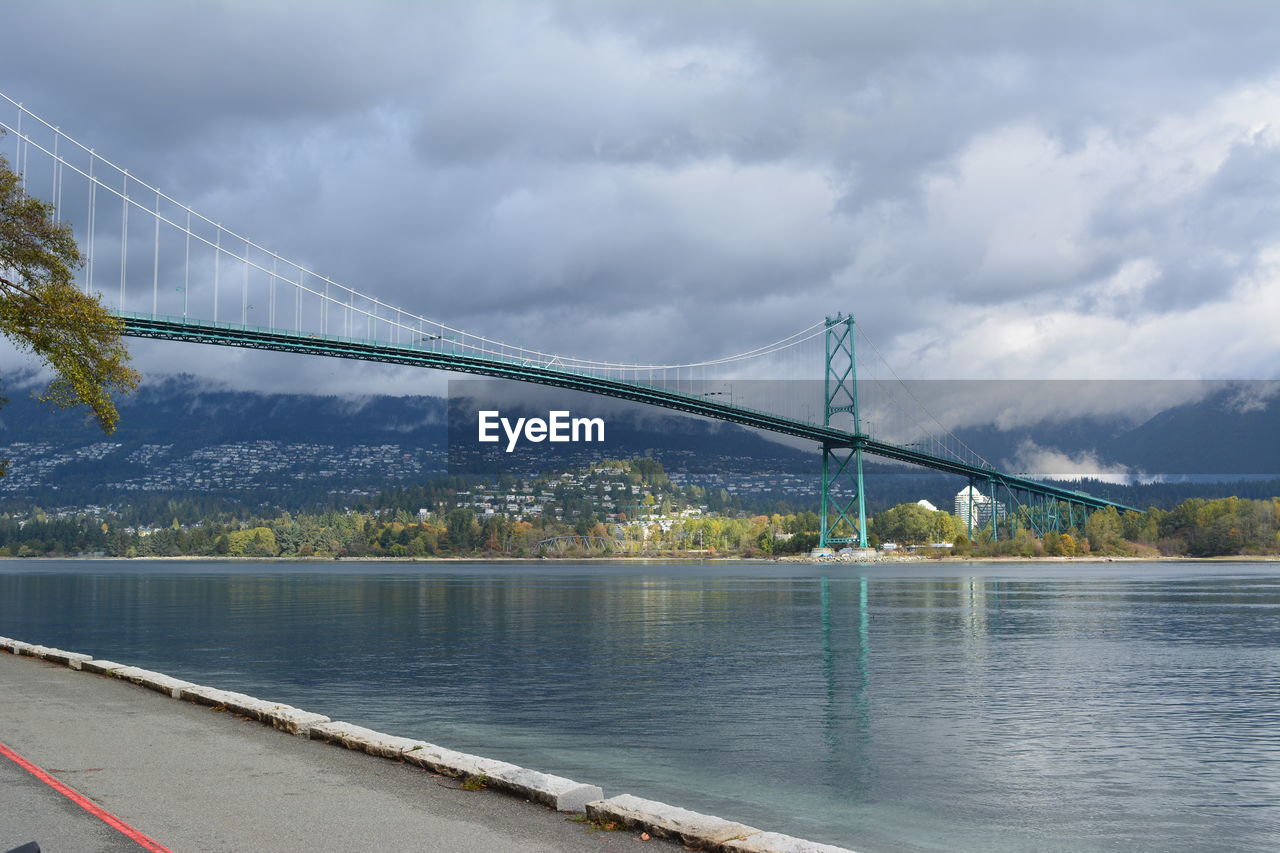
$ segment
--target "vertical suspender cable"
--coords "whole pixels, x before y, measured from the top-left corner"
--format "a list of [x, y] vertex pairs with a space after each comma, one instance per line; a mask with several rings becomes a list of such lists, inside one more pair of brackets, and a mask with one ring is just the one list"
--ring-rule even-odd
[[53, 142], [53, 161], [51, 198], [53, 203], [53, 213], [55, 221], [57, 221], [61, 210], [60, 201], [60, 188], [61, 164], [58, 152], [59, 148], [59, 135], [55, 127], [55, 134]]
[[191, 231], [191, 210], [187, 207], [186, 216], [186, 228], [185, 230], [186, 238], [184, 274], [183, 299], [183, 314], [184, 322], [187, 317], [188, 311], [189, 288], [190, 280], [190, 253]]
[[95, 153], [90, 149], [89, 178], [89, 186], [88, 237], [85, 288], [86, 294], [91, 294], [92, 290], [96, 220], [96, 189], [97, 183], [94, 174]]
[[158, 314], [158, 280], [160, 236], [160, 218], [159, 214], [160, 200], [160, 194], [157, 188], [155, 198], [153, 273], [153, 294], [152, 315]]
[[275, 309], [278, 262], [278, 255], [273, 254], [272, 269], [270, 282], [269, 299], [269, 327], [275, 329]]
[[127, 270], [128, 224], [129, 203], [128, 196], [128, 188], [129, 176], [125, 169], [123, 181], [122, 214], [121, 266], [120, 271], [120, 294], [119, 307], [122, 312], [125, 308], [125, 290]]
[[[26, 171], [24, 159], [24, 148], [23, 143], [22, 120], [24, 111], [22, 105], [18, 104], [17, 130], [16, 134], [15, 147], [16, 166], [18, 171], [19, 181], [20, 188], [25, 192], [25, 179]], [[26, 150], [29, 151], [29, 145]]]
[[215, 274], [214, 299], [213, 303], [214, 307], [214, 323], [218, 321], [219, 298], [220, 278], [221, 232], [221, 225], [216, 225], [217, 229], [215, 251]]
[[249, 244], [247, 240], [245, 243], [243, 267], [242, 288], [242, 311], [241, 326], [247, 326], [248, 290], [249, 268]]

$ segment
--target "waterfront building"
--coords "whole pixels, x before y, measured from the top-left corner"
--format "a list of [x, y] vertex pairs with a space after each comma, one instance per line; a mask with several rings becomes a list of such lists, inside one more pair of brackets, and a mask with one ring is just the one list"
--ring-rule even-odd
[[977, 529], [990, 523], [994, 511], [997, 520], [1004, 520], [1008, 514], [1006, 508], [974, 487], [968, 486], [956, 494], [954, 502], [954, 513], [961, 521], [967, 529]]

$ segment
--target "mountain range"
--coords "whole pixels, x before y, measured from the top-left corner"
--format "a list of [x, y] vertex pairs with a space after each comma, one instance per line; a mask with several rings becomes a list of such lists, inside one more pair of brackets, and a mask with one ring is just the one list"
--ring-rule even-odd
[[[0, 501], [66, 504], [123, 500], [130, 494], [187, 491], [319, 496], [364, 494], [449, 473], [449, 406], [444, 398], [373, 396], [355, 398], [296, 394], [263, 394], [209, 387], [185, 376], [153, 380], [120, 401], [121, 426], [107, 437], [79, 411], [58, 411], [30, 399], [30, 377], [10, 376], [2, 380], [12, 399], [0, 413], [0, 457], [12, 460], [11, 473], [0, 481]], [[1091, 487], [1122, 497], [1124, 490], [1111, 484], [1128, 479], [1199, 481], [1248, 477], [1259, 479], [1280, 475], [1280, 407], [1265, 399], [1241, 406], [1239, 389], [1223, 388], [1194, 402], [1173, 405], [1135, 424], [1114, 415], [1067, 416], [1016, 427], [980, 426], [954, 431], [960, 441], [996, 464], [1016, 472], [1089, 478]], [[576, 447], [570, 454], [544, 460], [550, 468], [584, 464], [596, 458], [646, 456], [658, 459], [670, 471], [732, 479], [760, 492], [792, 475], [802, 484], [815, 480], [819, 468], [816, 450], [785, 445], [746, 428], [636, 406], [615, 408], [609, 416], [610, 440], [606, 448]], [[943, 500], [957, 488], [952, 478], [870, 461], [866, 469], [885, 495], [922, 493]], [[887, 489], [890, 480], [910, 485]]]

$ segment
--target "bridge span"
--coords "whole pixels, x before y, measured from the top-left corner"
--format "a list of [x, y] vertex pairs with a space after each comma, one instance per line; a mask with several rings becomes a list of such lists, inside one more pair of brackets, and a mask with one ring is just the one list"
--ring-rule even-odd
[[[687, 363], [621, 363], [572, 357], [491, 339], [409, 311], [291, 261], [181, 203], [0, 93], [0, 151], [13, 165], [25, 194], [45, 200], [56, 217], [71, 227], [85, 261], [77, 284], [117, 313], [126, 336], [417, 366], [545, 385], [623, 399], [811, 441], [821, 447], [821, 545], [867, 544], [863, 473], [864, 454], [919, 466], [967, 478], [970, 497], [987, 501], [987, 535], [998, 537], [1018, 524], [1039, 533], [1082, 527], [1089, 512], [1107, 508], [1132, 509], [1107, 499], [1004, 471], [971, 451], [927, 411], [904, 415], [918, 441], [899, 440], [901, 432], [867, 428], [860, 409], [855, 333], [865, 334], [849, 315], [838, 314], [771, 343], [728, 356]], [[822, 399], [761, 401], [724, 391], [693, 393], [694, 382], [724, 381], [756, 373], [788, 379], [814, 378], [822, 366]], [[940, 426], [941, 435], [922, 428], [926, 420]]]
[[[968, 478], [971, 484], [986, 483], [991, 497], [1024, 508], [1023, 520], [1039, 532], [1082, 526], [1088, 512], [1109, 507], [1124, 511], [1135, 508], [1086, 493], [1008, 473], [989, 467], [878, 440], [860, 431], [850, 433], [827, 424], [815, 424], [712, 399], [702, 394], [691, 394], [533, 362], [440, 351], [414, 346], [155, 315], [120, 313], [126, 336], [286, 352], [438, 369], [533, 383], [623, 399], [813, 441], [829, 451], [850, 451], [902, 462]], [[844, 514], [844, 530], [837, 517], [824, 527], [823, 546], [856, 540], [865, 548], [865, 515], [862, 511], [861, 462], [855, 456], [856, 502], [860, 517], [854, 522], [848, 506], [837, 508], [835, 514]], [[853, 318], [840, 318], [830, 326], [836, 326]], [[824, 488], [824, 498], [831, 500], [829, 488]], [[830, 485], [828, 471], [823, 486]]]

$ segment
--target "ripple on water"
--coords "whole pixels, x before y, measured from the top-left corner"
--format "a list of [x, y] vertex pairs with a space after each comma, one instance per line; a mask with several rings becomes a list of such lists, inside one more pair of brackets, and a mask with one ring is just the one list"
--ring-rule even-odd
[[1274, 565], [1054, 564], [909, 566], [888, 569], [767, 565], [264, 565], [41, 562], [0, 567], [0, 634], [88, 652], [287, 702], [397, 734], [417, 737], [870, 853], [946, 850], [1267, 851], [1280, 849], [1280, 581]]

